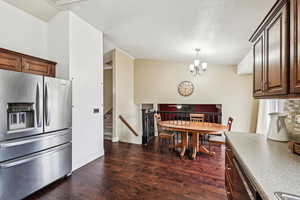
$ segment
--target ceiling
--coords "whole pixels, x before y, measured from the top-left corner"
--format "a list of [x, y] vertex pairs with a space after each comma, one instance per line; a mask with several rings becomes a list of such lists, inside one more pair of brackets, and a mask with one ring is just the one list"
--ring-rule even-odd
[[[144, 58], [165, 60], [188, 61], [192, 60], [195, 54], [194, 48], [202, 48], [201, 58], [209, 63], [220, 64], [235, 64], [239, 63], [249, 50], [250, 46], [248, 40], [250, 36], [276, 0], [169, 0], [87, 0], [79, 3], [75, 3], [68, 6], [68, 8], [91, 24], [103, 31], [106, 37], [121, 48], [136, 58]], [[59, 11], [50, 0], [25, 0], [4, 0], [6, 1], [46, 21], [47, 21]]]
[[54, 1], [52, 4], [51, 0], [47, 1], [49, 0], [4, 0], [4, 1], [9, 3], [18, 8], [23, 10], [28, 13], [45, 21], [47, 21], [51, 18], [58, 13], [59, 10], [58, 9], [54, 7]]

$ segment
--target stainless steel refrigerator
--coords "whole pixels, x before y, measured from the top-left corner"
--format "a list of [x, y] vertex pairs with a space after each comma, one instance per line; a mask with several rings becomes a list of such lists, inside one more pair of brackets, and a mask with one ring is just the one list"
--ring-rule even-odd
[[72, 117], [71, 82], [64, 80], [4, 70], [0, 70], [0, 200], [18, 200], [23, 198], [53, 182], [71, 173], [72, 167], [72, 145], [71, 141], [72, 137]]

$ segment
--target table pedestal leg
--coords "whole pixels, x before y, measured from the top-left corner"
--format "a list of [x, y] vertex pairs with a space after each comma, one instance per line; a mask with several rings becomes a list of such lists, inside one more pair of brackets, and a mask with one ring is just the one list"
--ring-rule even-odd
[[197, 133], [193, 133], [192, 136], [192, 146], [193, 148], [192, 159], [195, 159], [197, 154], [197, 152], [199, 152], [207, 154], [211, 156], [215, 155], [215, 152], [213, 152], [209, 150], [199, 142], [199, 137], [200, 139], [199, 135], [201, 134]]
[[209, 147], [209, 151], [205, 146], [201, 145], [199, 147], [199, 151], [197, 152], [201, 152], [207, 154], [211, 156], [215, 155], [215, 152], [211, 151]]
[[212, 156], [215, 155], [215, 152], [210, 151], [205, 147], [201, 145], [200, 144], [198, 152], [201, 152]]
[[193, 133], [192, 136], [192, 149], [193, 147], [192, 159], [195, 159], [198, 151], [199, 151], [199, 133]]
[[181, 151], [180, 156], [183, 157], [188, 146], [188, 133], [184, 132], [183, 131], [182, 136], [181, 141], [182, 139], [181, 144]]

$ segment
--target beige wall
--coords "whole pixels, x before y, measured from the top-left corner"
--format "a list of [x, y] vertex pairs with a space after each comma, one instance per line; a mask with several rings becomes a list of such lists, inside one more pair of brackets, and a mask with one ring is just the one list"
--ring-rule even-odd
[[142, 136], [140, 133], [139, 137], [134, 136], [124, 124], [119, 120], [119, 115], [122, 115], [137, 132], [141, 133], [141, 132], [138, 126], [139, 122], [138, 116], [140, 111], [139, 106], [134, 104], [134, 59], [125, 53], [120, 50], [115, 49], [113, 55], [113, 82], [114, 86], [113, 97], [114, 117], [113, 130], [113, 138], [118, 138], [121, 142], [136, 143], [140, 144], [142, 140]]
[[[238, 131], [255, 131], [256, 118], [257, 114], [257, 102], [252, 97], [252, 75], [237, 75], [235, 66], [209, 65], [207, 72], [201, 76], [193, 77], [188, 70], [188, 63], [149, 60], [141, 59], [135, 59], [134, 76], [134, 100], [136, 104], [149, 103], [165, 103], [200, 104], [222, 104], [223, 114], [223, 123], [225, 123], [230, 115], [235, 119], [233, 126], [233, 130]], [[188, 97], [183, 97], [178, 94], [177, 87], [180, 82], [186, 80], [194, 82], [195, 89], [194, 93]]]
[[108, 112], [111, 108], [112, 110], [113, 98], [113, 76], [112, 69], [106, 69], [108, 70], [104, 70], [103, 78], [104, 80], [104, 113]]

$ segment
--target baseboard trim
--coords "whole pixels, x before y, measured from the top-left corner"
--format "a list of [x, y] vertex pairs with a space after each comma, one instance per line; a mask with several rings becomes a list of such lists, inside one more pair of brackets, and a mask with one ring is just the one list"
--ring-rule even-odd
[[76, 163], [73, 164], [72, 169], [73, 167], [72, 172], [73, 172], [88, 164], [97, 159], [103, 156], [104, 154], [104, 150], [103, 150], [99, 153], [101, 154], [95, 154], [91, 156], [88, 156], [88, 159], [86, 159], [80, 162]]
[[112, 139], [111, 135], [104, 135], [104, 140], [112, 140]]
[[142, 141], [138, 140], [139, 141], [135, 140], [130, 140], [124, 139], [120, 139], [121, 142], [132, 144], [142, 144]]
[[117, 137], [112, 137], [111, 141], [112, 139], [112, 142], [119, 142], [119, 138]]

